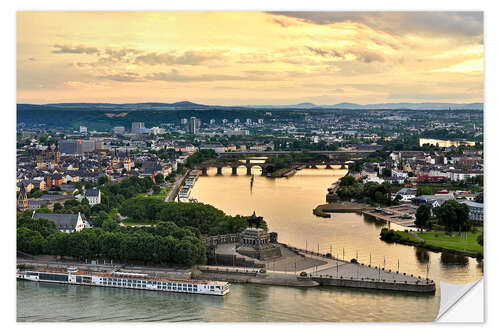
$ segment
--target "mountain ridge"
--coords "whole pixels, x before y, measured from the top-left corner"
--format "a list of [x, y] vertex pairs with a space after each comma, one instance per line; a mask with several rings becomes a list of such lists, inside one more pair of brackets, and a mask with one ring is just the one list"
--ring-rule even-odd
[[361, 110], [376, 109], [395, 109], [422, 110], [445, 110], [452, 109], [463, 110], [467, 109], [478, 110], [484, 110], [484, 103], [453, 103], [431, 102], [412, 103], [408, 102], [394, 103], [360, 104], [345, 102], [329, 105], [319, 105], [308, 102], [286, 105], [233, 105], [229, 106], [211, 105], [200, 104], [189, 101], [182, 101], [171, 103], [152, 102], [130, 103], [57, 103], [39, 104], [19, 103], [16, 105], [25, 108], [35, 109], [41, 107], [50, 107], [58, 109], [65, 108], [88, 108], [98, 110], [108, 111], [112, 109], [125, 110], [149, 110], [153, 109], [164, 110], [184, 110], [223, 109], [227, 110], [234, 109], [309, 109], [357, 109]]

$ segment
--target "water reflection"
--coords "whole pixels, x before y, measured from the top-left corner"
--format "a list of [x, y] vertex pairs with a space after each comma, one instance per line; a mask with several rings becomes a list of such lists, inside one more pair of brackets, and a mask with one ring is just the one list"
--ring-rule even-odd
[[441, 255], [440, 260], [441, 264], [445, 267], [447, 267], [451, 265], [455, 265], [464, 267], [468, 265], [469, 263], [469, 258], [466, 256], [461, 255], [448, 252], [442, 252]]
[[415, 248], [415, 252], [417, 260], [422, 264], [426, 264], [429, 263], [429, 254], [427, 250], [422, 248], [416, 247]]
[[363, 219], [365, 223], [370, 225], [382, 226], [386, 225], [389, 227], [390, 227], [390, 223], [386, 223], [386, 221], [382, 220], [370, 215], [360, 214], [362, 213], [356, 213], [363, 216]]

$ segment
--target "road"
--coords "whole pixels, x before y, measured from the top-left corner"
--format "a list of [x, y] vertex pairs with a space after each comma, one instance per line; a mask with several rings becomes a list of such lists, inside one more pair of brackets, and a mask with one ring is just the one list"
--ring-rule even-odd
[[179, 189], [179, 188], [182, 184], [185, 178], [189, 173], [190, 169], [189, 171], [188, 169], [184, 175], [179, 175], [176, 179], [169, 193], [165, 199], [166, 202], [173, 202], [177, 196]]

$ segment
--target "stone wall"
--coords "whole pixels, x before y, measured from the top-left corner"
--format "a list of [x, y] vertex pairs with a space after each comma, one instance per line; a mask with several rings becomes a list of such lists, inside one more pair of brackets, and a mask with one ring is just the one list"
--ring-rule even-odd
[[425, 282], [417, 284], [411, 283], [399, 283], [379, 281], [375, 281], [352, 279], [344, 279], [321, 277], [311, 277], [310, 279], [314, 280], [322, 285], [342, 287], [362, 288], [369, 289], [391, 290], [400, 291], [416, 292], [425, 293], [434, 293], [436, 289], [434, 282], [425, 283]]
[[225, 234], [223, 235], [219, 235], [206, 237], [202, 240], [203, 242], [206, 247], [215, 246], [219, 244], [234, 243], [238, 243], [240, 239], [240, 235], [238, 234]]
[[255, 263], [255, 262], [239, 256], [228, 254], [217, 254], [213, 252], [207, 252], [207, 265], [226, 266], [252, 267], [259, 268], [263, 268], [266, 266], [263, 264]]

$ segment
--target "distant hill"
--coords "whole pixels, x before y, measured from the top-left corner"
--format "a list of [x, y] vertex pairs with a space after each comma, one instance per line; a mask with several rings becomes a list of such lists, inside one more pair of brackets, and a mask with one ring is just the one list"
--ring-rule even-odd
[[345, 102], [332, 105], [318, 105], [311, 103], [303, 103], [291, 105], [249, 105], [245, 107], [258, 108], [283, 109], [289, 108], [302, 109], [356, 109], [360, 110], [377, 109], [398, 109], [421, 110], [446, 110], [450, 109], [461, 110], [469, 109], [476, 110], [483, 110], [483, 103], [458, 104], [456, 103], [433, 103], [429, 102], [419, 103], [392, 103], [370, 104], [363, 105], [352, 103]]
[[158, 103], [154, 102], [118, 104], [110, 103], [56, 103], [40, 105], [32, 104], [18, 104], [18, 110], [38, 110], [36, 109], [53, 110], [102, 110], [107, 111], [112, 110], [119, 111], [162, 110], [213, 110], [217, 109], [221, 110], [252, 109], [356, 109], [360, 110], [377, 109], [398, 109], [421, 110], [446, 110], [450, 109], [461, 110], [467, 109], [478, 110], [483, 110], [483, 103], [471, 103], [467, 104], [447, 103], [434, 103], [430, 102], [418, 103], [392, 103], [370, 104], [363, 105], [359, 104], [345, 102], [332, 105], [318, 105], [311, 103], [303, 103], [288, 105], [260, 105], [224, 106], [199, 104], [188, 101], [183, 101], [172, 103]]
[[479, 110], [483, 110], [483, 103], [471, 103], [467, 104], [447, 103], [439, 103], [425, 102], [423, 103], [393, 103], [371, 104], [364, 105], [349, 103], [341, 103], [329, 106], [320, 106], [326, 108], [331, 107], [331, 108], [354, 109], [399, 109], [422, 110], [446, 110], [450, 109], [461, 110], [468, 109]]

